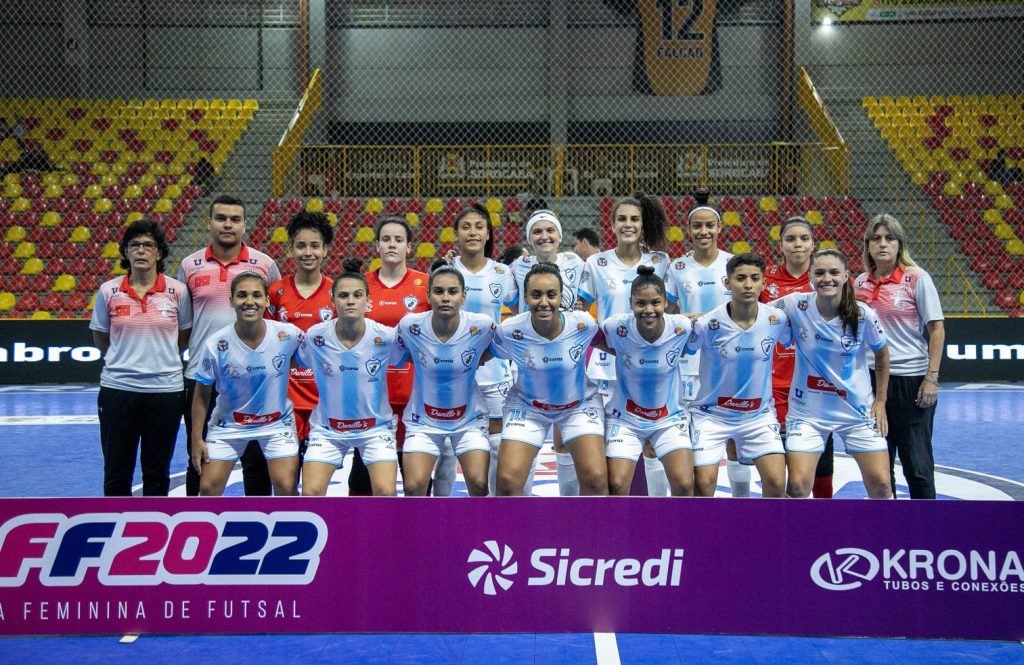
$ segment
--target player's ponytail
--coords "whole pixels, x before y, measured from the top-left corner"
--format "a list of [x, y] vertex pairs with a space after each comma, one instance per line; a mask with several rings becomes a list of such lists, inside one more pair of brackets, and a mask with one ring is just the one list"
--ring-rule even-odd
[[465, 290], [465, 279], [463, 275], [454, 265], [443, 259], [436, 259], [431, 266], [428, 282], [428, 289], [431, 288], [436, 277], [446, 274], [451, 274], [455, 275], [462, 289]]
[[364, 264], [363, 260], [357, 257], [348, 257], [342, 261], [342, 268], [344, 272], [351, 273], [363, 273]]
[[[844, 330], [848, 329], [853, 338], [857, 338], [859, 326], [860, 312], [851, 280], [847, 278], [843, 284], [838, 312]], [[812, 263], [821, 257], [831, 256], [839, 260], [843, 265], [845, 270], [849, 274], [849, 259], [836, 249], [826, 248], [815, 253], [812, 258]]]

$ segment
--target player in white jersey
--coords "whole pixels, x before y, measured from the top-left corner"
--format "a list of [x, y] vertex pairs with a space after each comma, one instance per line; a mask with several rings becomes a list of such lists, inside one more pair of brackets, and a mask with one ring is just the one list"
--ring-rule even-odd
[[[811, 261], [810, 278], [814, 293], [793, 293], [772, 303], [787, 314], [796, 352], [795, 370], [790, 388], [786, 446], [789, 475], [787, 495], [801, 499], [810, 495], [818, 458], [830, 433], [834, 433], [857, 462], [870, 498], [891, 498], [888, 446], [885, 438], [888, 428], [886, 408], [889, 368], [889, 353], [886, 339], [877, 315], [869, 306], [856, 301], [851, 283], [847, 258], [836, 250], [826, 249], [816, 253]], [[873, 394], [867, 359], [869, 347], [874, 353], [876, 386]]]
[[[667, 219], [659, 201], [651, 197], [638, 195], [618, 201], [613, 211], [612, 229], [616, 238], [616, 247], [593, 255], [588, 258], [579, 294], [581, 302], [587, 305], [596, 301], [598, 322], [602, 322], [611, 315], [630, 313], [629, 295], [632, 283], [636, 276], [636, 268], [640, 265], [651, 265], [658, 276], [665, 280], [669, 262], [668, 254], [657, 250], [667, 245]], [[652, 496], [668, 495], [669, 487], [662, 464], [658, 461], [652, 448], [646, 445], [644, 453], [648, 494]], [[601, 385], [609, 387], [602, 393], [609, 394], [615, 375], [614, 363], [608, 354], [596, 352], [590, 358], [588, 374]]]
[[[559, 252], [563, 234], [560, 221], [553, 211], [541, 208], [531, 214], [525, 226], [526, 238], [534, 254], [522, 257], [513, 262], [511, 267], [517, 287], [517, 305], [520, 310], [526, 309], [521, 301], [526, 275], [532, 267], [540, 263], [550, 263], [558, 267], [563, 285], [562, 303], [575, 304], [578, 298], [578, 290], [584, 271], [584, 261], [573, 252]], [[560, 431], [556, 426], [553, 430], [553, 440], [560, 495], [578, 495], [578, 483], [570, 452], [562, 442]], [[531, 495], [534, 471], [532, 469], [524, 490], [527, 495]], [[496, 472], [496, 459], [492, 457], [492, 471]]]
[[406, 496], [425, 496], [437, 456], [448, 437], [462, 467], [470, 496], [486, 496], [489, 454], [487, 434], [488, 416], [477, 380], [478, 367], [494, 334], [495, 325], [488, 315], [460, 311], [465, 300], [465, 280], [454, 266], [442, 264], [431, 272], [427, 295], [433, 311], [405, 315], [398, 324], [396, 352], [392, 354], [391, 365], [401, 365], [409, 358], [415, 365], [412, 393], [403, 418], [407, 431], [404, 445], [403, 488]]
[[[242, 273], [231, 281], [231, 304], [236, 313], [236, 322], [215, 332], [201, 349], [196, 371], [196, 389], [192, 404], [193, 464], [200, 474], [200, 495], [217, 496], [222, 494], [232, 469], [249, 442], [256, 441], [267, 459], [269, 472], [275, 495], [296, 495], [298, 468], [298, 445], [292, 404], [288, 398], [288, 384], [291, 362], [302, 340], [302, 332], [295, 325], [263, 319], [269, 300], [266, 280], [258, 273]], [[212, 415], [208, 410], [214, 386], [219, 394]], [[208, 432], [203, 435], [209, 414]]]
[[691, 330], [690, 319], [684, 315], [666, 315], [667, 300], [664, 281], [653, 274], [653, 267], [640, 266], [631, 290], [632, 314], [612, 315], [601, 324], [605, 346], [615, 354], [617, 380], [612, 398], [605, 406], [609, 489], [611, 495], [628, 495], [637, 459], [641, 456], [643, 445], [649, 443], [664, 466], [673, 496], [693, 496], [693, 459], [689, 431], [689, 414], [680, 406], [678, 362], [685, 354], [685, 346]]
[[[457, 255], [452, 257], [451, 263], [464, 277], [467, 297], [462, 311], [488, 315], [495, 324], [500, 320], [503, 306], [516, 301], [516, 285], [510, 269], [502, 263], [493, 260], [493, 229], [488, 211], [479, 203], [461, 210], [454, 223]], [[493, 495], [497, 453], [500, 441], [502, 409], [512, 380], [509, 362], [494, 358], [479, 367], [477, 378], [489, 417], [488, 436], [491, 447], [491, 462], [489, 466], [489, 489]], [[449, 444], [445, 445], [434, 469], [433, 496], [451, 496], [456, 475], [455, 456]]]
[[695, 495], [713, 496], [717, 485], [718, 467], [728, 440], [734, 440], [741, 464], [756, 464], [762, 483], [762, 496], [781, 497], [785, 494], [785, 453], [773, 404], [771, 371], [775, 343], [790, 344], [791, 336], [785, 312], [757, 302], [764, 285], [765, 260], [755, 254], [737, 254], [727, 264], [727, 283], [732, 293], [732, 300], [703, 315], [695, 322], [686, 352], [701, 351], [699, 390], [691, 405], [693, 450], [695, 467]]
[[498, 328], [491, 349], [495, 355], [514, 361], [518, 368], [518, 376], [506, 402], [498, 465], [497, 494], [501, 496], [521, 496], [534, 458], [542, 446], [549, 427], [557, 424], [570, 451], [578, 474], [581, 495], [608, 495], [604, 440], [604, 423], [602, 405], [595, 386], [586, 375], [586, 350], [597, 332], [597, 324], [588, 313], [561, 310], [562, 285], [558, 268], [551, 264], [538, 264], [527, 273], [523, 298], [528, 311], [505, 320]]
[[337, 319], [316, 324], [308, 330], [297, 357], [299, 364], [313, 371], [320, 399], [310, 415], [310, 437], [302, 468], [302, 495], [307, 496], [324, 496], [335, 470], [341, 467], [349, 450], [358, 449], [368, 471], [374, 496], [395, 496], [398, 460], [386, 379], [386, 371], [396, 343], [395, 329], [365, 318], [368, 299], [368, 285], [365, 277], [359, 272], [345, 272], [334, 279], [331, 292]]

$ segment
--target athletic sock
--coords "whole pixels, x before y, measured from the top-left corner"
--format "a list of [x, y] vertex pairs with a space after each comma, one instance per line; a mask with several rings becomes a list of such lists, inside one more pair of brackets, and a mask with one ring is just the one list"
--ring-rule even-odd
[[734, 498], [750, 497], [751, 479], [751, 473], [749, 467], [733, 460], [728, 460], [727, 465], [727, 473], [729, 480], [731, 489], [731, 493]]
[[579, 483], [573, 461], [570, 453], [556, 453], [556, 462], [559, 491], [560, 496], [579, 496]]
[[663, 464], [656, 458], [650, 458], [642, 455], [644, 462], [645, 477], [648, 489], [648, 496], [654, 496], [661, 497], [668, 496], [669, 492], [669, 486], [666, 473]]
[[819, 476], [815, 478], [812, 490], [812, 496], [815, 498], [833, 498], [833, 478], [830, 474], [829, 476]]

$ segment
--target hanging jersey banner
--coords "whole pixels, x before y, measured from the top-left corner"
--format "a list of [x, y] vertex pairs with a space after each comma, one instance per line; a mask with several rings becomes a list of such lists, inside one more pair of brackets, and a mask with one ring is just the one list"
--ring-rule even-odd
[[658, 96], [692, 96], [707, 93], [712, 70], [715, 65], [714, 32], [717, 0], [637, 0], [641, 30], [639, 49], [642, 69], [635, 78], [646, 93]]

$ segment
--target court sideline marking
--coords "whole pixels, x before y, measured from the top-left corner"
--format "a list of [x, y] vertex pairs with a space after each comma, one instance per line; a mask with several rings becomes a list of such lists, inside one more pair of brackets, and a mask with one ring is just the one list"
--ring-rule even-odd
[[621, 665], [617, 642], [615, 633], [594, 633], [595, 652], [597, 665]]

